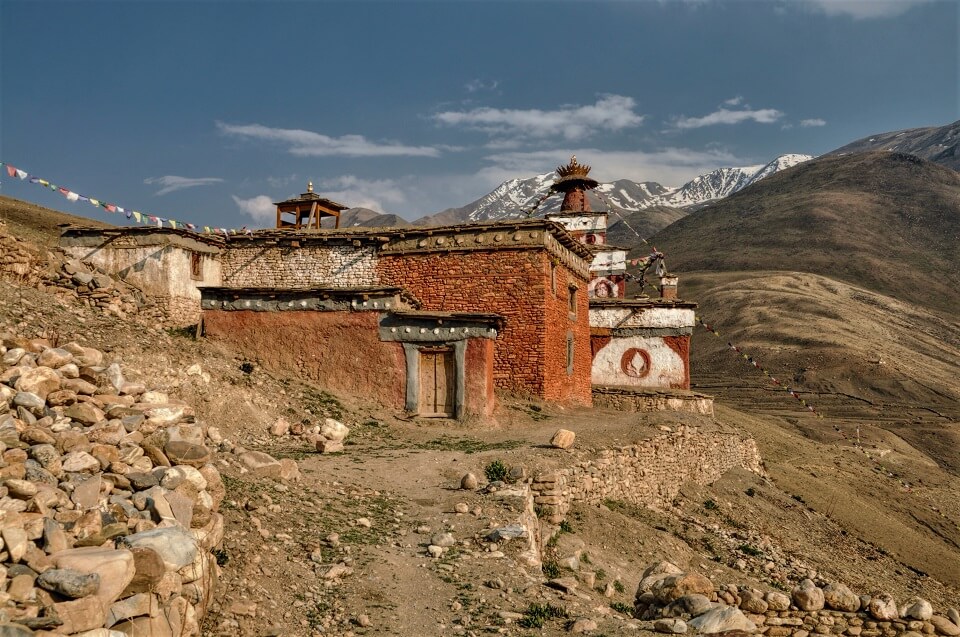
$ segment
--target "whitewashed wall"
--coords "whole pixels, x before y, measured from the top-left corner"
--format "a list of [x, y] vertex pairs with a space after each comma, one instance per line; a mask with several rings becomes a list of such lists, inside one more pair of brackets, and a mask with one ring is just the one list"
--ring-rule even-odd
[[615, 337], [595, 355], [592, 368], [592, 385], [625, 386], [643, 388], [659, 388], [682, 387], [686, 380], [686, 367], [683, 358], [663, 341], [662, 337]]
[[693, 309], [664, 307], [636, 308], [625, 307], [621, 308], [590, 308], [590, 323], [591, 327], [613, 328], [617, 327], [670, 328], [678, 329], [694, 327], [695, 314]]

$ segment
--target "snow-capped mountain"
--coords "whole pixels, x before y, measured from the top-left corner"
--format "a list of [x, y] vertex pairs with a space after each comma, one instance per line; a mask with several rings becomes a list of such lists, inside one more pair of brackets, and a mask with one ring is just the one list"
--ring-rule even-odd
[[[594, 210], [615, 209], [633, 211], [659, 206], [682, 208], [693, 208], [728, 196], [770, 175], [813, 158], [809, 155], [785, 154], [764, 165], [720, 168], [695, 178], [678, 188], [667, 187], [655, 182], [636, 182], [624, 179], [602, 184], [594, 191], [587, 193]], [[504, 182], [492, 192], [463, 207], [450, 209], [416, 220], [415, 225], [431, 225], [500, 220], [525, 216], [548, 190], [556, 174], [551, 172], [524, 179], [511, 179]], [[553, 195], [537, 207], [536, 216], [560, 210], [561, 198]]]
[[960, 120], [947, 125], [880, 133], [855, 141], [829, 153], [831, 155], [842, 155], [863, 152], [883, 150], [900, 152], [914, 155], [960, 171]]

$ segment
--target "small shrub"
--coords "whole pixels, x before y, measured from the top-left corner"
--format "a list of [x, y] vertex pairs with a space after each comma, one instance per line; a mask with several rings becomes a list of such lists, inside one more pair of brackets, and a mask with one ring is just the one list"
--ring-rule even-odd
[[749, 544], [743, 544], [739, 546], [739, 550], [745, 554], [756, 557], [763, 555], [763, 552], [759, 549]]
[[607, 578], [607, 574], [604, 569], [600, 568], [598, 568], [595, 572], [596, 580], [598, 581], [602, 581]]
[[623, 583], [618, 579], [613, 582], [613, 585], [616, 592], [621, 594], [625, 593], [625, 587]]
[[713, 500], [712, 499], [708, 499], [702, 504], [704, 504], [704, 508], [708, 510], [714, 510], [719, 508], [717, 503]]
[[751, 488], [746, 489], [745, 494], [750, 497], [754, 497], [756, 495], [756, 491], [753, 487], [749, 487]]
[[493, 461], [486, 466], [484, 470], [487, 479], [491, 482], [498, 481], [505, 482], [509, 475], [509, 468], [499, 459]]
[[524, 616], [518, 622], [519, 626], [525, 628], [542, 628], [546, 621], [553, 619], [564, 619], [568, 618], [567, 610], [549, 603], [545, 604], [541, 604], [531, 603], [524, 612]]
[[568, 520], [565, 519], [560, 522], [559, 527], [560, 531], [566, 533], [573, 533], [573, 529]]
[[591, 564], [591, 560], [588, 554], [584, 552], [581, 556], [580, 561], [584, 564], [589, 565]]
[[553, 561], [545, 561], [542, 566], [542, 572], [547, 579], [555, 579], [560, 577], [562, 573], [561, 568], [557, 562]]
[[623, 602], [618, 601], [610, 602], [610, 608], [618, 612], [630, 617], [634, 617], [634, 608], [630, 605]]
[[218, 566], [224, 567], [229, 561], [229, 555], [225, 549], [214, 549], [212, 552], [215, 557]]

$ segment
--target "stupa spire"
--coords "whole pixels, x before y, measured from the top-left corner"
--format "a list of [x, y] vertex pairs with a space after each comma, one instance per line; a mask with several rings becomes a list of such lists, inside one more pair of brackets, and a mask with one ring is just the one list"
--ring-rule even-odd
[[587, 212], [591, 211], [590, 203], [586, 196], [586, 192], [597, 187], [600, 183], [588, 176], [592, 167], [578, 162], [576, 156], [572, 155], [568, 165], [560, 166], [555, 170], [559, 178], [551, 185], [551, 190], [564, 193], [564, 198], [560, 208], [561, 212]]

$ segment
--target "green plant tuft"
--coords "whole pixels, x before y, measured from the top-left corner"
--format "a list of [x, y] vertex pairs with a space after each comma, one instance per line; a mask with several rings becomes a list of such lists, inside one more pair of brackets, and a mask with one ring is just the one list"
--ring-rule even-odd
[[631, 617], [635, 617], [635, 612], [634, 607], [626, 603], [618, 601], [610, 602], [610, 608], [618, 612]]
[[497, 481], [506, 482], [509, 475], [509, 467], [500, 460], [498, 458], [487, 465], [484, 470], [487, 479], [491, 482]]
[[518, 622], [519, 626], [525, 628], [542, 628], [547, 621], [553, 619], [564, 619], [568, 618], [567, 610], [549, 603], [543, 604], [531, 603], [524, 612], [524, 616]]
[[557, 562], [553, 561], [545, 561], [542, 565], [542, 571], [544, 576], [549, 580], [555, 579], [560, 577], [562, 573], [561, 568]]

